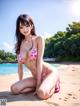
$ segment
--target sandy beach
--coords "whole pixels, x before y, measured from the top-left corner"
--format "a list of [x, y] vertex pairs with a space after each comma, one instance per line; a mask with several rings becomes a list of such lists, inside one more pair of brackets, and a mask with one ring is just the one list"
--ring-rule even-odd
[[[0, 99], [7, 99], [7, 103], [6, 106], [80, 106], [80, 63], [60, 63], [58, 69], [59, 69], [61, 84], [61, 89], [59, 93], [55, 93], [52, 97], [46, 100], [41, 100], [36, 97], [38, 96], [34, 96], [33, 93], [34, 92], [26, 94], [14, 95], [11, 94], [10, 89], [11, 84], [17, 81], [18, 80], [18, 76], [17, 74], [9, 75], [0, 75]], [[28, 77], [30, 76], [30, 72], [28, 75], [24, 75], [24, 77]]]

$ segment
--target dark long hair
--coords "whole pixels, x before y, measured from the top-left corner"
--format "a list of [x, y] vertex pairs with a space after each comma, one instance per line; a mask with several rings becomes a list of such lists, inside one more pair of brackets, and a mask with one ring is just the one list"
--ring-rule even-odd
[[25, 39], [25, 36], [24, 35], [20, 33], [19, 26], [20, 28], [20, 22], [22, 25], [26, 25], [30, 26], [31, 25], [32, 26], [31, 33], [32, 36], [36, 36], [35, 28], [32, 18], [26, 14], [21, 14], [23, 15], [18, 16], [16, 23], [16, 41], [15, 50], [16, 54], [19, 54], [20, 52], [20, 47], [23, 39]]

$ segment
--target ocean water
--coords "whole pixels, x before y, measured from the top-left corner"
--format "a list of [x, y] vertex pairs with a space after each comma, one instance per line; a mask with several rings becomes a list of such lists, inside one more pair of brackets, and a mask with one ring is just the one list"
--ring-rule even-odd
[[[10, 63], [5, 63], [7, 64], [4, 63], [2, 64], [0, 64], [0, 75], [13, 74], [17, 73], [18, 69], [18, 64], [12, 63], [14, 64]], [[24, 66], [23, 69], [25, 71], [28, 69]]]
[[[10, 75], [8, 74], [13, 74], [17, 73], [18, 69], [18, 64], [12, 63], [5, 63], [7, 64], [4, 63], [2, 64], [0, 64], [0, 75], [8, 75], [6, 74]], [[24, 72], [27, 72], [28, 70], [28, 68], [26, 68], [25, 64], [23, 67]], [[56, 67], [60, 66], [57, 64], [51, 64], [52, 66]]]

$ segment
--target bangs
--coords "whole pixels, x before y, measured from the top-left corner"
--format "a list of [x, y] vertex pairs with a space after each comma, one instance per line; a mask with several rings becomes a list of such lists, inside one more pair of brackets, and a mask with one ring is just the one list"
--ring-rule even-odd
[[23, 26], [30, 26], [30, 23], [28, 21], [24, 20], [20, 20], [19, 25], [20, 27], [20, 25]]

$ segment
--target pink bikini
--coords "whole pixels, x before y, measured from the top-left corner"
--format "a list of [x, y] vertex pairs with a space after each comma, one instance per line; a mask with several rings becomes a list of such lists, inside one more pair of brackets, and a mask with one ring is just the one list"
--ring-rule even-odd
[[58, 93], [60, 90], [60, 79], [58, 79], [56, 85], [55, 84], [55, 89], [54, 93]]
[[30, 56], [30, 60], [38, 58], [37, 57], [37, 50], [36, 49], [32, 49], [32, 50], [29, 55]]
[[[37, 50], [36, 49], [32, 49], [29, 54], [30, 61], [31, 60], [36, 59], [37, 55]], [[26, 63], [26, 59], [22, 56], [24, 55], [20, 53], [18, 58], [24, 65]]]

